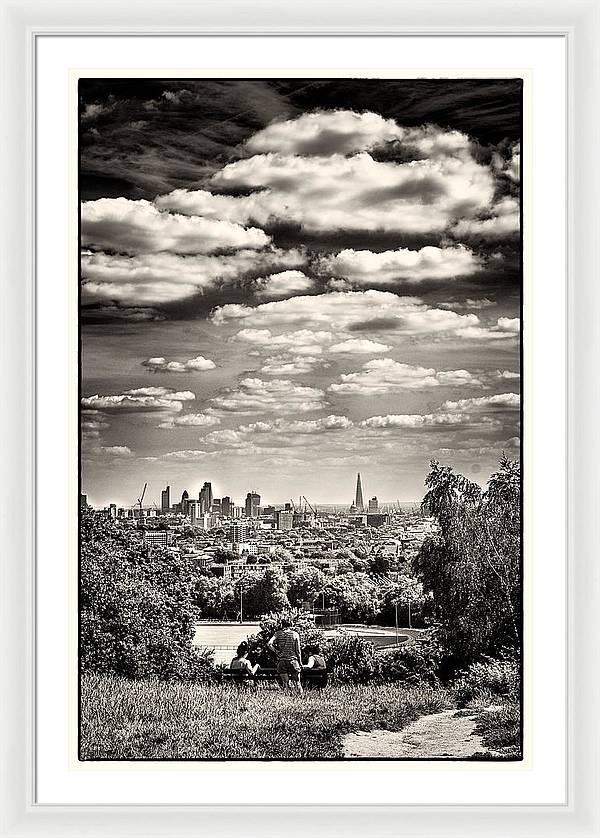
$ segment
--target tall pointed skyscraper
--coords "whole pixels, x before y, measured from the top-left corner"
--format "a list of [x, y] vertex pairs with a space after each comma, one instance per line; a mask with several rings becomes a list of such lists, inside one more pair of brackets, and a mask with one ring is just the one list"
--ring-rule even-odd
[[362, 491], [361, 480], [360, 473], [358, 473], [357, 478], [356, 490], [355, 501], [355, 506], [357, 511], [364, 511], [364, 505]]

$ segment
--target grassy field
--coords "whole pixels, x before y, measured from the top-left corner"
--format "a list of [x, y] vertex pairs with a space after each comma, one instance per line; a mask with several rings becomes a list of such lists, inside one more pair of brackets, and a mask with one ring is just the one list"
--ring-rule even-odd
[[216, 758], [329, 759], [342, 757], [341, 738], [350, 731], [380, 729], [399, 730], [420, 716], [452, 706], [452, 695], [443, 689], [407, 688], [398, 685], [380, 686], [329, 686], [324, 690], [307, 692], [303, 697], [266, 688], [254, 693], [234, 686], [146, 681], [135, 682], [111, 676], [86, 675], [82, 680], [81, 713], [81, 759], [177, 759]]

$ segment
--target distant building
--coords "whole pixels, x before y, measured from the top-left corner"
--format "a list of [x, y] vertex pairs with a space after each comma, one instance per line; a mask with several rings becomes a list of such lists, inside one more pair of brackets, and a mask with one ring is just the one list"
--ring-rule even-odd
[[229, 496], [224, 496], [221, 500], [221, 514], [225, 517], [232, 517], [232, 512], [234, 504], [232, 500]]
[[170, 492], [170, 487], [168, 484], [165, 489], [161, 493], [161, 512], [165, 513], [170, 511], [171, 507]]
[[368, 512], [370, 513], [374, 513], [378, 512], [379, 508], [378, 503], [378, 498], [375, 496], [369, 500], [368, 507]]
[[235, 520], [242, 518], [244, 510], [242, 506], [234, 505], [232, 507], [232, 513], [230, 517], [231, 517]]
[[112, 503], [111, 503], [108, 508], [109, 517], [112, 519], [116, 519], [117, 517], [117, 508], [116, 504]]
[[229, 539], [233, 544], [245, 542], [249, 536], [250, 532], [250, 528], [247, 524], [240, 522], [232, 525], [229, 530]]
[[261, 509], [260, 512], [262, 516], [274, 516], [276, 511], [274, 506], [270, 505], [271, 506], [266, 506]]
[[193, 500], [187, 500], [186, 503], [187, 513], [189, 516], [191, 524], [195, 525], [200, 513], [200, 505], [199, 501]]
[[210, 512], [213, 503], [213, 499], [212, 486], [210, 482], [205, 482], [199, 494], [200, 510], [201, 513], [205, 513]]
[[287, 531], [292, 529], [293, 525], [293, 521], [294, 515], [292, 511], [281, 510], [276, 513], [277, 529], [281, 531]]
[[189, 495], [187, 491], [188, 490], [184, 490], [181, 497], [180, 510], [183, 515], [188, 515], [188, 509]]
[[216, 498], [212, 501], [211, 512], [217, 515], [222, 515], [222, 499]]
[[254, 492], [249, 492], [246, 497], [245, 506], [245, 513], [247, 518], [257, 518], [259, 515], [259, 511], [261, 496]]
[[171, 539], [170, 534], [165, 530], [146, 530], [144, 533], [144, 543], [150, 546], [161, 546], [165, 547], [169, 545]]
[[357, 475], [357, 479], [355, 497], [353, 508], [355, 510], [358, 512], [362, 512], [364, 509], [364, 503], [363, 499], [362, 490], [361, 477], [359, 472]]
[[88, 508], [87, 495], [88, 494], [80, 494], [80, 507], [82, 510], [86, 510]]

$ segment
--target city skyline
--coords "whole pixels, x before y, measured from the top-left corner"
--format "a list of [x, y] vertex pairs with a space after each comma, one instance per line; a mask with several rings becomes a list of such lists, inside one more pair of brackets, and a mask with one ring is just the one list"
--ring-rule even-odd
[[215, 495], [242, 499], [255, 488], [266, 503], [282, 504], [301, 493], [316, 503], [351, 504], [357, 471], [365, 483], [364, 496], [412, 503], [422, 499], [429, 460], [434, 456], [483, 485], [503, 454], [519, 458], [521, 253], [520, 236], [521, 83], [517, 80], [389, 80], [313, 79], [229, 80], [91, 79], [80, 83], [82, 489], [94, 505], [133, 505], [147, 481], [149, 502], [162, 506], [161, 491], [169, 484], [174, 499], [185, 489], [194, 497], [208, 480]]

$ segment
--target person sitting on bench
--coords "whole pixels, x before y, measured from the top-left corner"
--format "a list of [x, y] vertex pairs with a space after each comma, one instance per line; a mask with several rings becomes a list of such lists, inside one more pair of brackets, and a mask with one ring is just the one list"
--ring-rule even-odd
[[253, 666], [248, 658], [249, 647], [247, 642], [243, 641], [237, 648], [236, 655], [232, 660], [230, 665], [230, 669], [237, 672], [239, 670], [241, 676], [246, 676], [252, 680], [261, 666], [258, 663]]
[[315, 644], [308, 645], [305, 649], [306, 654], [308, 654], [308, 658], [307, 663], [303, 665], [303, 669], [312, 669], [313, 671], [324, 670], [326, 669], [326, 663], [321, 651], [318, 643], [313, 643]]

